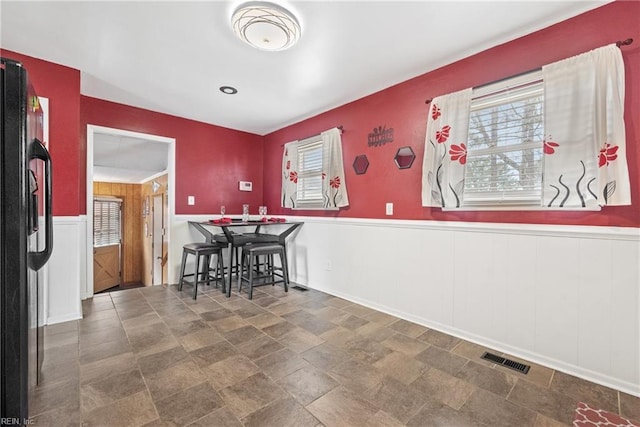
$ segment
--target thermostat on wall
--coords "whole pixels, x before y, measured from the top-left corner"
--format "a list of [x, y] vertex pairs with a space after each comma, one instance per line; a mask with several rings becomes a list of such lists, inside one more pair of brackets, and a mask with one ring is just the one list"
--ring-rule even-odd
[[252, 182], [242, 181], [240, 181], [239, 184], [239, 190], [242, 191], [252, 191]]

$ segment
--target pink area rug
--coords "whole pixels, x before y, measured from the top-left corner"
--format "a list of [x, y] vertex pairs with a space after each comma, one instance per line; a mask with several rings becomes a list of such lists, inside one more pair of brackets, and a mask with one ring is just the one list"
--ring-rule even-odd
[[640, 424], [630, 420], [621, 417], [613, 413], [591, 407], [585, 403], [580, 402], [577, 407], [575, 413], [573, 424], [574, 427], [640, 427]]

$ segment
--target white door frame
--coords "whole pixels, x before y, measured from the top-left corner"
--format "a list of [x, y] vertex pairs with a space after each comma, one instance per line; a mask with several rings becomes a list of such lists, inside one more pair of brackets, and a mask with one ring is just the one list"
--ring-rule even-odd
[[[168, 211], [169, 217], [167, 223], [167, 241], [171, 241], [171, 229], [174, 223], [175, 213], [175, 138], [166, 137], [88, 124], [87, 129], [86, 194], [86, 220], [87, 227], [86, 231], [86, 278], [85, 289], [81, 289], [81, 295], [82, 299], [93, 297], [93, 174], [94, 152], [94, 140], [95, 134], [106, 134], [144, 139], [153, 142], [168, 144], [168, 161], [167, 165], [168, 183], [167, 198], [168, 196]], [[170, 251], [168, 253], [168, 276], [173, 277], [175, 273], [171, 262]]]
[[152, 285], [162, 285], [163, 283], [162, 253], [163, 239], [162, 231], [163, 227], [164, 195], [162, 194], [154, 194], [152, 197], [152, 202], [151, 204], [153, 208], [152, 221], [152, 273]]

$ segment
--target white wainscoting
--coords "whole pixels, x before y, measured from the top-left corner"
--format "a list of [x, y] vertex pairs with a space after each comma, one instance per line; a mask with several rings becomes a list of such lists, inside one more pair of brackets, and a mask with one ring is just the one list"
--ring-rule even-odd
[[58, 216], [53, 218], [53, 251], [48, 264], [48, 288], [46, 293], [48, 300], [46, 318], [46, 324], [53, 324], [82, 318], [81, 300], [86, 264], [85, 244], [86, 226], [86, 216], [70, 217]]
[[[639, 266], [640, 230], [635, 228], [503, 224], [303, 217], [287, 217], [305, 222], [288, 245], [291, 277], [294, 282], [341, 297], [458, 337], [636, 395], [640, 395], [640, 281]], [[211, 215], [189, 216], [176, 216], [172, 245], [172, 259], [179, 263], [182, 244], [203, 239], [200, 234], [186, 223], [190, 220], [199, 221], [210, 219]]]

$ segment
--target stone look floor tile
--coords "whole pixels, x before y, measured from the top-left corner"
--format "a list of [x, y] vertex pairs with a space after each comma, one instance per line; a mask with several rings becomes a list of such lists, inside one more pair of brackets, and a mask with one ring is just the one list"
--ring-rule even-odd
[[550, 389], [569, 395], [596, 408], [603, 409], [614, 413], [618, 413], [618, 393], [617, 391], [604, 386], [594, 384], [579, 378], [556, 371], [551, 382]]
[[363, 396], [370, 402], [375, 402], [375, 405], [404, 424], [411, 418], [418, 413], [424, 404], [423, 398], [419, 391], [391, 377], [386, 377], [375, 386], [366, 392]]
[[416, 338], [424, 333], [428, 329], [425, 327], [405, 320], [401, 319], [387, 326], [388, 328], [406, 335], [413, 338]]
[[502, 397], [506, 398], [516, 383], [517, 378], [499, 370], [479, 364], [475, 362], [470, 361], [465, 365], [456, 373], [456, 377]]
[[36, 388], [30, 403], [30, 415], [35, 416], [63, 406], [77, 406], [79, 410], [80, 397], [78, 379], [72, 379], [66, 381], [51, 383], [53, 384], [44, 384]]
[[305, 406], [317, 399], [339, 385], [339, 383], [323, 372], [311, 366], [300, 369], [279, 380], [278, 384], [292, 396], [301, 404]]
[[356, 360], [352, 359], [332, 369], [328, 373], [329, 375], [344, 386], [357, 393], [363, 393], [380, 382], [385, 375], [373, 366], [369, 364]]
[[156, 406], [161, 420], [172, 422], [178, 425], [186, 425], [201, 418], [216, 409], [223, 407], [224, 403], [221, 398], [211, 385], [205, 382], [182, 391], [157, 402]]
[[425, 342], [448, 351], [452, 350], [461, 340], [457, 338], [451, 336], [435, 330], [430, 329], [425, 332], [416, 339], [418, 339]]
[[358, 336], [345, 343], [345, 351], [352, 357], [367, 363], [374, 363], [391, 353], [393, 351], [374, 340]]
[[256, 360], [254, 362], [262, 371], [272, 379], [276, 380], [304, 367], [309, 366], [309, 363], [299, 355], [288, 348], [285, 348], [281, 350]]
[[279, 342], [286, 347], [297, 353], [301, 353], [311, 348], [324, 343], [323, 339], [311, 333], [301, 329], [296, 329], [278, 338]]
[[[440, 427], [490, 427], [483, 424], [478, 420], [474, 419], [470, 414], [458, 411], [443, 403], [436, 400], [425, 398], [425, 404], [419, 412], [406, 423], [407, 427], [423, 427], [427, 426]], [[509, 427], [517, 427], [515, 426], [507, 426], [499, 423], [500, 426]]]
[[187, 358], [189, 355], [180, 345], [167, 350], [138, 358], [138, 362], [141, 370], [144, 376], [148, 376], [149, 375], [167, 368]]
[[112, 375], [131, 370], [132, 367], [136, 366], [136, 359], [134, 354], [130, 352], [128, 353], [124, 353], [84, 365], [80, 365], [80, 384], [86, 384], [104, 379]]
[[252, 360], [260, 358], [280, 350], [285, 347], [277, 341], [267, 335], [263, 335], [254, 339], [237, 346], [238, 350], [243, 354]]
[[399, 352], [393, 352], [372, 364], [386, 375], [394, 378], [406, 384], [409, 384], [418, 378], [427, 368], [423, 363], [404, 354]]
[[323, 343], [302, 353], [303, 358], [317, 368], [327, 371], [347, 361], [350, 357], [345, 351], [335, 347], [329, 343]]
[[268, 378], [263, 373], [258, 373], [234, 385], [221, 390], [220, 393], [226, 403], [235, 415], [239, 418], [243, 418], [275, 400], [286, 397], [286, 393], [275, 383]]
[[210, 427], [214, 426], [219, 427], [242, 427], [243, 425], [238, 418], [226, 407], [215, 410], [209, 414], [199, 419], [195, 422], [189, 425], [189, 427]]
[[480, 364], [490, 367], [495, 367], [495, 363], [489, 361], [481, 358], [485, 352], [490, 352], [494, 354], [501, 355], [502, 353], [495, 351], [489, 349], [467, 341], [460, 341], [451, 351], [451, 353], [461, 356]]
[[448, 373], [454, 375], [467, 363], [467, 359], [446, 351], [434, 346], [431, 346], [421, 353], [415, 356], [416, 359], [427, 365]]
[[566, 424], [560, 422], [556, 420], [550, 418], [538, 413], [535, 420], [534, 427], [566, 427]]
[[205, 381], [206, 377], [193, 361], [187, 359], [183, 362], [180, 362], [168, 368], [145, 377], [146, 383], [153, 400], [158, 401], [188, 388], [192, 387]]
[[394, 333], [393, 335], [387, 338], [380, 343], [389, 349], [400, 352], [408, 356], [413, 357], [427, 349], [429, 345], [422, 342], [416, 339], [410, 338], [402, 334]]
[[640, 425], [640, 398], [621, 392], [619, 393], [620, 401], [620, 414], [624, 417], [634, 421]]
[[519, 380], [516, 384], [509, 396], [508, 400], [519, 405], [536, 411], [550, 418], [566, 424], [571, 424], [573, 419], [576, 406], [578, 402], [573, 398], [565, 394], [544, 388], [533, 383], [526, 381]]
[[113, 403], [115, 401], [140, 392], [146, 391], [146, 385], [138, 368], [130, 371], [113, 375], [101, 380], [86, 384], [81, 387], [81, 412], [86, 413], [98, 408]]
[[495, 426], [499, 425], [525, 427], [534, 425], [536, 418], [536, 413], [506, 400], [492, 393], [482, 389], [476, 389], [473, 394], [469, 397], [464, 405], [461, 409], [461, 412], [468, 413], [471, 418], [488, 426]]
[[221, 334], [211, 328], [207, 328], [202, 330], [185, 335], [178, 338], [178, 340], [186, 351], [189, 352], [211, 345], [224, 340]]
[[275, 401], [249, 415], [242, 420], [246, 427], [260, 427], [267, 426], [290, 427], [315, 427], [319, 425], [319, 421], [304, 408], [293, 399], [289, 398]]
[[231, 386], [261, 371], [254, 363], [244, 356], [233, 356], [203, 368], [202, 371], [212, 385], [218, 390]]
[[267, 327], [262, 328], [262, 331], [272, 337], [277, 339], [290, 332], [297, 329], [297, 326], [287, 321], [282, 320], [277, 323]]
[[158, 414], [147, 392], [141, 392], [117, 401], [109, 405], [98, 408], [86, 414], [83, 414], [83, 426], [141, 426], [157, 418]]
[[312, 403], [305, 408], [326, 427], [371, 426], [375, 425], [373, 420], [378, 408], [371, 403], [361, 398], [355, 393], [343, 387], [337, 387]]
[[207, 366], [225, 359], [239, 354], [238, 350], [228, 342], [223, 340], [206, 347], [195, 350], [189, 353], [195, 362], [201, 367]]
[[278, 323], [283, 320], [279, 317], [270, 313], [262, 313], [254, 317], [246, 318], [247, 322], [259, 329], [263, 329]]
[[410, 385], [419, 390], [425, 396], [431, 399], [434, 399], [451, 407], [457, 410], [459, 410], [476, 388], [472, 385], [435, 368], [431, 368]]

